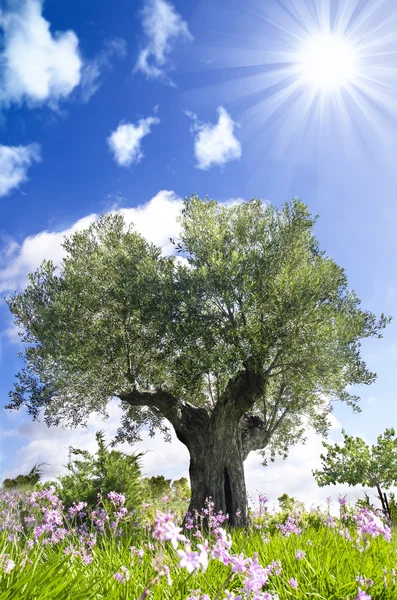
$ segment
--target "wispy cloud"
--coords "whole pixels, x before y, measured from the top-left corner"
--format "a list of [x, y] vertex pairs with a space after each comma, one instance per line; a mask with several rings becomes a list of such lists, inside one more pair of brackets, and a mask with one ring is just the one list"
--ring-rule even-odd
[[40, 147], [36, 144], [31, 144], [26, 146], [8, 146], [0, 145], [0, 198], [9, 194], [15, 188], [28, 179], [27, 172], [30, 166], [35, 162], [40, 161]]
[[121, 122], [116, 130], [112, 132], [107, 141], [116, 161], [119, 166], [127, 167], [134, 163], [136, 164], [140, 162], [144, 155], [141, 149], [141, 140], [151, 132], [151, 127], [160, 123], [160, 119], [156, 117], [149, 117], [144, 119], [140, 119], [137, 125], [130, 123], [125, 123]]
[[221, 166], [229, 162], [240, 158], [242, 154], [242, 149], [241, 144], [234, 134], [235, 123], [227, 111], [220, 105], [217, 110], [219, 115], [218, 122], [214, 124], [200, 122], [195, 114], [189, 111], [184, 113], [193, 120], [191, 131], [194, 136], [194, 152], [197, 163], [196, 167], [203, 170], [207, 170], [213, 166]]
[[102, 84], [101, 77], [105, 71], [109, 71], [112, 67], [112, 61], [116, 58], [124, 58], [127, 53], [127, 48], [126, 41], [122, 38], [115, 38], [106, 41], [104, 48], [94, 59], [85, 63], [82, 72], [80, 88], [81, 98], [83, 102], [88, 102], [92, 96], [96, 93]]
[[6, 4], [7, 8], [0, 8], [0, 30], [2, 30], [2, 48], [0, 52], [0, 103], [6, 106], [12, 103], [20, 103], [24, 101], [32, 105], [47, 104], [55, 108], [61, 99], [66, 98], [80, 82], [82, 63], [78, 48], [79, 40], [73, 31], [50, 33], [50, 23], [42, 16], [43, 0], [25, 0], [13, 1], [9, 0]]
[[170, 85], [175, 85], [166, 72], [170, 68], [169, 57], [177, 40], [181, 38], [192, 42], [193, 38], [189, 30], [188, 25], [176, 11], [173, 5], [163, 0], [146, 0], [142, 13], [142, 26], [146, 39], [146, 44], [139, 54], [135, 69], [144, 73], [148, 78], [161, 80]]

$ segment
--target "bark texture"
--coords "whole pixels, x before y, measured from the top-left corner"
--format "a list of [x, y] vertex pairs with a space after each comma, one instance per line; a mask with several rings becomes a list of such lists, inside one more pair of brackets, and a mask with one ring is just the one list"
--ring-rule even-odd
[[132, 391], [120, 398], [133, 406], [148, 406], [169, 420], [173, 426], [179, 440], [188, 448], [190, 456], [190, 465], [191, 499], [189, 511], [199, 511], [204, 507], [206, 499], [211, 498], [214, 503], [216, 512], [221, 511], [228, 514], [230, 524], [245, 526], [248, 521], [248, 507], [243, 464], [250, 451], [264, 448], [268, 440], [268, 431], [266, 425], [260, 418], [249, 413], [255, 402], [264, 392], [264, 377], [248, 371], [242, 371], [231, 380], [211, 412], [180, 401], [171, 394], [163, 391], [147, 392]]

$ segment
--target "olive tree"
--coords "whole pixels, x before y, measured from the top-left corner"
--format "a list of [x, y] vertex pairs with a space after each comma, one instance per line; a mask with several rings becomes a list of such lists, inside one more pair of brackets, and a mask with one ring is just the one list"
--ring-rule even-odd
[[186, 200], [180, 218], [180, 238], [174, 242], [176, 255], [167, 257], [124, 222], [120, 213], [105, 215], [86, 230], [74, 233], [63, 243], [66, 255], [58, 269], [48, 259], [30, 276], [26, 290], [7, 299], [26, 346], [23, 366], [11, 395], [10, 409], [25, 405], [34, 419], [43, 412], [47, 425], [83, 425], [92, 411], [105, 413], [109, 400], [119, 398], [124, 412], [116, 441], [136, 441], [143, 427], [162, 431], [168, 439], [170, 425], [190, 453], [191, 509], [200, 509], [210, 495], [217, 509], [229, 513], [232, 525], [237, 511], [241, 512], [240, 523], [247, 522], [247, 503], [243, 464], [250, 451], [261, 451], [264, 456], [287, 455], [289, 446], [303, 439], [307, 423], [324, 436], [329, 428], [328, 415], [334, 401], [344, 401], [357, 411], [359, 398], [347, 392], [347, 385], [372, 383], [376, 376], [368, 370], [360, 354], [360, 340], [380, 334], [389, 319], [361, 310], [358, 296], [349, 289], [344, 271], [321, 250], [313, 232], [315, 220], [301, 201], [295, 199], [280, 209], [257, 200], [227, 206], [193, 196]]

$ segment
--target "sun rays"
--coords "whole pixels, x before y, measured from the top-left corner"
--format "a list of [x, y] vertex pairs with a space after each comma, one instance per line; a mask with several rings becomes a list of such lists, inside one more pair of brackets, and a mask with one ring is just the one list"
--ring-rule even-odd
[[269, 129], [278, 133], [273, 146], [278, 144], [280, 153], [292, 144], [294, 137], [318, 139], [322, 135], [338, 136], [354, 151], [353, 145], [362, 144], [362, 138], [375, 132], [378, 143], [385, 144], [393, 137], [389, 120], [397, 116], [397, 7], [390, 0], [277, 0], [259, 5], [253, 0], [249, 0], [246, 6], [253, 32], [248, 36], [236, 36], [234, 45], [229, 36], [223, 48], [220, 35], [217, 43], [219, 62], [211, 67], [213, 83], [200, 90], [204, 94], [215, 87], [221, 102], [227, 102], [239, 122], [244, 124], [245, 136], [251, 138]]

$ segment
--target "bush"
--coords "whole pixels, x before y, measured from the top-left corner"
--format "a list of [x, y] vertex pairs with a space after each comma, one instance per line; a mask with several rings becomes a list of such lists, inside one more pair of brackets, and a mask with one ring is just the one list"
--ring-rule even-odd
[[67, 475], [59, 477], [56, 486], [58, 494], [65, 508], [69, 508], [75, 502], [86, 502], [89, 508], [93, 508], [97, 505], [99, 491], [103, 496], [115, 490], [126, 496], [126, 509], [133, 510], [138, 508], [142, 501], [142, 491], [140, 481], [140, 455], [129, 455], [117, 450], [109, 450], [105, 440], [104, 432], [100, 431], [95, 434], [98, 445], [98, 449], [94, 456], [87, 451], [71, 448], [71, 456], [76, 457], [67, 464]]

